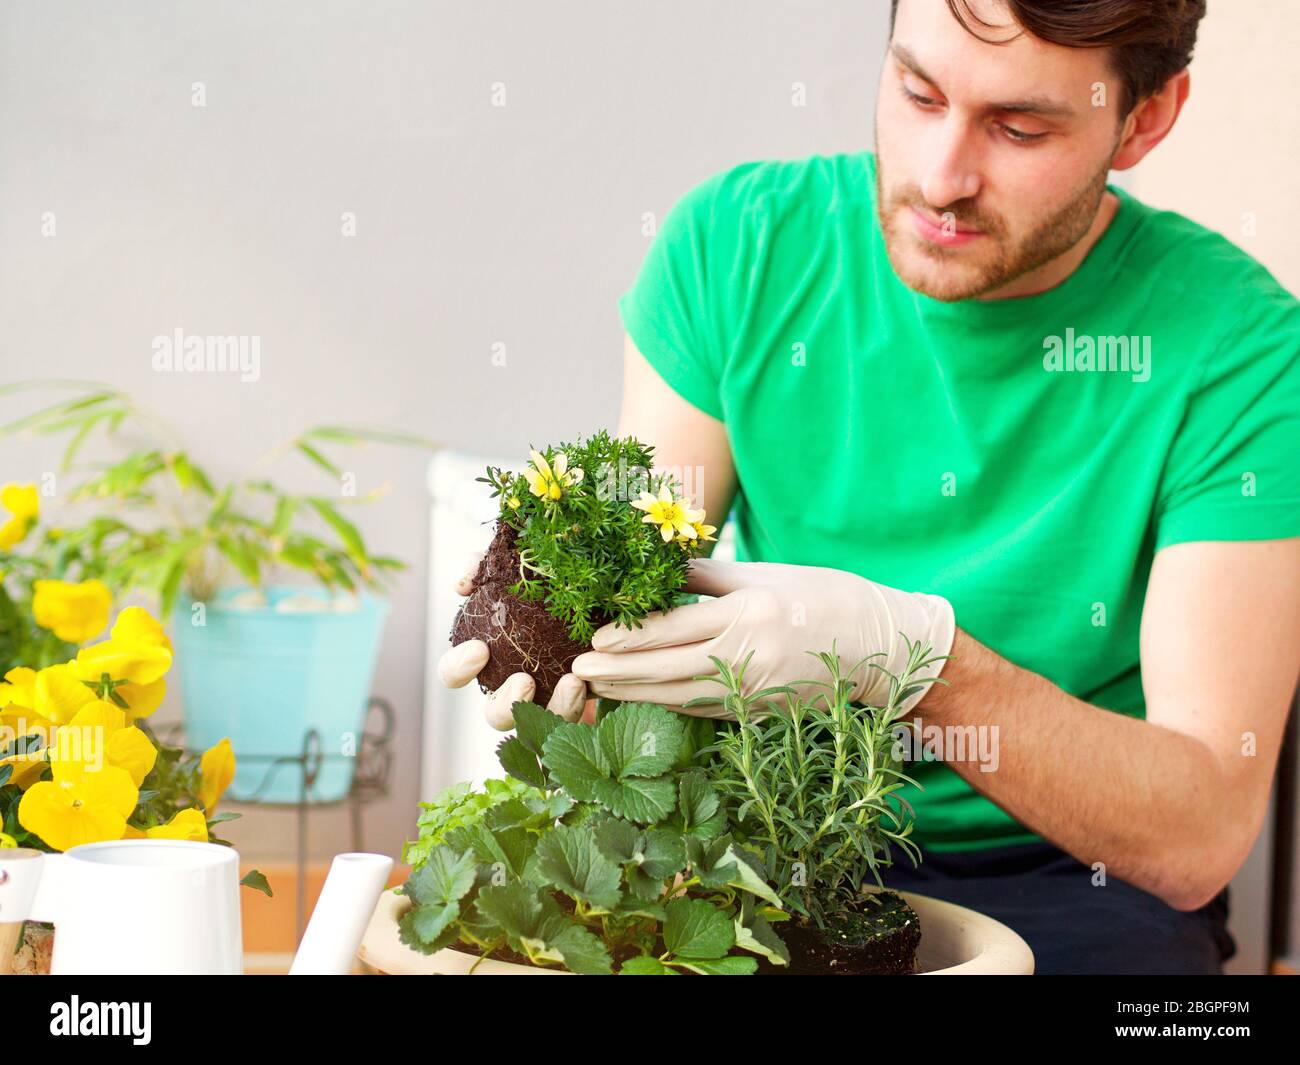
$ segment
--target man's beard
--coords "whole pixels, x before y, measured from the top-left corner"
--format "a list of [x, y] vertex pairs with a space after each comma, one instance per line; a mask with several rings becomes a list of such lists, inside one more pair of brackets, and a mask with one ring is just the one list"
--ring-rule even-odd
[[[1024, 239], [1012, 242], [1005, 219], [984, 211], [974, 199], [961, 200], [936, 208], [927, 204], [918, 187], [907, 185], [886, 193], [884, 168], [877, 148], [877, 211], [889, 258], [901, 280], [911, 288], [940, 301], [958, 301], [987, 295], [1047, 264], [1068, 251], [1086, 235], [1096, 217], [1106, 189], [1111, 160], [1055, 213], [1034, 227]], [[917, 207], [924, 213], [950, 214], [955, 224], [980, 230], [994, 251], [977, 259], [968, 248], [955, 249], [924, 243], [905, 220], [907, 207]], [[915, 269], [915, 257], [922, 254], [929, 263], [921, 270]]]

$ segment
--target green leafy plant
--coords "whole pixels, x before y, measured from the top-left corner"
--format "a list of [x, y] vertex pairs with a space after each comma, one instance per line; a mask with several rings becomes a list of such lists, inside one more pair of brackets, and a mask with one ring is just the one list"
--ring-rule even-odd
[[500, 501], [499, 520], [517, 533], [515, 545], [520, 557], [519, 579], [509, 590], [524, 601], [541, 601], [550, 615], [567, 625], [569, 638], [588, 645], [595, 628], [611, 620], [632, 628], [651, 611], [670, 608], [687, 579], [688, 561], [712, 536], [715, 527], [706, 524], [704, 511], [692, 508], [672, 474], [653, 471], [653, 449], [630, 437], [618, 439], [601, 430], [587, 439], [534, 451], [532, 465], [522, 474], [491, 468], [479, 480], [489, 484]]
[[[48, 405], [0, 428], [0, 433], [67, 436], [61, 467], [74, 481], [58, 493], [65, 506], [58, 525], [47, 530], [20, 562], [17, 574], [103, 580], [119, 594], [140, 590], [155, 596], [165, 617], [182, 591], [198, 602], [211, 599], [219, 588], [235, 579], [257, 587], [271, 570], [299, 571], [330, 590], [383, 589], [386, 576], [404, 565], [394, 558], [371, 553], [356, 525], [343, 514], [343, 506], [382, 498], [387, 489], [350, 497], [341, 490], [345, 472], [327, 453], [331, 445], [354, 446], [374, 443], [432, 448], [434, 444], [417, 436], [359, 427], [321, 426], [299, 433], [267, 457], [265, 464], [289, 452], [303, 457], [334, 480], [330, 493], [295, 494], [256, 474], [219, 484], [176, 441], [172, 431], [120, 391], [87, 383], [34, 381], [0, 388], [0, 396], [29, 388], [71, 387], [75, 398]], [[75, 463], [90, 442], [102, 433], [96, 451], [118, 448], [118, 430], [128, 424], [150, 443], [84, 469]]]
[[587, 974], [747, 974], [757, 970], [759, 956], [777, 965], [788, 964], [788, 953], [771, 925], [786, 918], [759, 859], [731, 837], [718, 793], [697, 761], [711, 734], [710, 722], [685, 719], [655, 704], [601, 701], [598, 725], [568, 724], [535, 703], [515, 703], [516, 734], [499, 747], [500, 762], [516, 783], [497, 782], [478, 794], [461, 785], [428, 804], [420, 838], [405, 851], [417, 861], [402, 891], [412, 902], [400, 919], [400, 940], [419, 952], [430, 953], [458, 944], [485, 957], [495, 955]]
[[[727, 690], [720, 697], [691, 700], [686, 706], [723, 704], [736, 721], [719, 727], [708, 770], [736, 833], [762, 856], [785, 907], [824, 930], [843, 922], [862, 900], [861, 887], [870, 878], [883, 887], [879, 870], [892, 864], [891, 847], [897, 845], [917, 863], [921, 854], [911, 839], [913, 810], [897, 793], [905, 783], [916, 783], [903, 772], [896, 736], [903, 700], [936, 678], [917, 678], [921, 669], [945, 656], [933, 657], [930, 648], [909, 642], [908, 664], [895, 676], [867, 657], [844, 676], [835, 650], [817, 654], [829, 679], [800, 682], [818, 689], [810, 699], [801, 698], [789, 685], [746, 693], [743, 674], [753, 652], [736, 666], [713, 657], [719, 675], [711, 677]], [[861, 707], [850, 703], [854, 674], [864, 666], [888, 673], [891, 683], [884, 707]], [[784, 694], [784, 707], [769, 701]]]

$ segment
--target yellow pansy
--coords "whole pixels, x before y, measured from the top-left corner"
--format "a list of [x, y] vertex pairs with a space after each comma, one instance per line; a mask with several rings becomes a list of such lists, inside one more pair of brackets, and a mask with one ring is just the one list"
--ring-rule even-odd
[[132, 721], [148, 717], [162, 704], [166, 691], [166, 682], [162, 678], [150, 684], [122, 684], [114, 689], [114, 694], [127, 703], [127, 712]]
[[224, 738], [202, 755], [200, 764], [201, 778], [199, 799], [208, 816], [212, 816], [219, 800], [234, 779], [236, 762], [232, 747], [228, 738]]
[[56, 765], [63, 761], [95, 762], [126, 770], [138, 788], [157, 761], [157, 750], [144, 732], [130, 724], [126, 714], [119, 708], [103, 700], [96, 700], [80, 710], [69, 724], [58, 730], [50, 752], [50, 762]]
[[190, 840], [205, 842], [209, 840], [205, 815], [202, 810], [192, 808], [180, 811], [165, 825], [160, 825], [147, 829], [145, 834], [148, 838]]
[[34, 593], [32, 604], [33, 615], [37, 624], [52, 631], [62, 640], [79, 644], [101, 633], [107, 627], [112, 603], [111, 593], [104, 582], [94, 579], [75, 583], [61, 580], [39, 579], [33, 582]]
[[582, 469], [576, 467], [570, 470], [567, 466], [567, 455], [562, 451], [557, 453], [550, 464], [540, 452], [532, 449], [530, 456], [532, 464], [523, 471], [533, 495], [554, 500], [560, 499], [565, 488], [579, 484], [584, 476]]
[[35, 484], [21, 485], [10, 483], [0, 489], [0, 505], [12, 515], [0, 528], [0, 550], [8, 550], [21, 541], [36, 522], [39, 516], [39, 498]]
[[34, 687], [37, 674], [35, 670], [28, 667], [15, 667], [5, 674], [4, 682], [0, 682], [0, 708], [13, 704], [24, 707], [33, 707], [35, 703]]
[[37, 750], [9, 756], [0, 760], [0, 766], [8, 765], [12, 767], [9, 782], [15, 784], [24, 790], [39, 779], [47, 762], [44, 746], [49, 743], [55, 724], [33, 711], [15, 702], [11, 702], [0, 710], [0, 748], [7, 747], [21, 737], [39, 736], [42, 745]]
[[643, 491], [638, 500], [632, 501], [631, 506], [647, 512], [642, 521], [658, 526], [663, 542], [669, 542], [676, 536], [683, 536], [690, 540], [697, 539], [697, 531], [692, 522], [692, 518], [699, 520], [705, 516], [703, 510], [688, 510], [685, 499], [677, 499], [668, 485], [663, 484], [658, 495]]
[[126, 821], [137, 804], [139, 792], [127, 771], [107, 764], [93, 770], [78, 761], [53, 762], [54, 780], [36, 782], [27, 790], [19, 804], [18, 817], [20, 824], [57, 851], [65, 851], [78, 844], [122, 839], [127, 826]]
[[96, 699], [96, 694], [83, 681], [75, 661], [47, 667], [36, 674], [34, 686], [34, 705], [37, 713], [58, 725], [68, 724], [79, 710]]
[[0, 831], [0, 849], [12, 849], [17, 848], [17, 841], [11, 836], [4, 832]]
[[141, 607], [128, 607], [120, 613], [110, 633], [110, 638], [82, 649], [77, 656], [78, 673], [84, 680], [98, 681], [105, 672], [114, 680], [122, 680], [143, 686], [153, 684], [165, 674], [172, 664], [172, 647], [160, 624]]

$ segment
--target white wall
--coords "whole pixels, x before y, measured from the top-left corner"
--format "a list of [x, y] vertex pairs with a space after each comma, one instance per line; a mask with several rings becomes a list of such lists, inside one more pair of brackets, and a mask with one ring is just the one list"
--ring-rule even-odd
[[[36, 376], [91, 377], [125, 388], [174, 423], [200, 460], [233, 475], [303, 425], [337, 420], [397, 424], [474, 453], [509, 454], [614, 423], [620, 390], [621, 330], [615, 304], [644, 256], [643, 212], [662, 215], [687, 188], [713, 171], [746, 159], [856, 149], [868, 143], [878, 59], [884, 47], [887, 4], [854, 0], [712, 0], [341, 2], [337, 0], [2, 0], [0, 29], [0, 382]], [[393, 495], [361, 521], [375, 545], [412, 563], [396, 594], [375, 689], [395, 701], [401, 717], [395, 794], [367, 817], [368, 846], [394, 853], [415, 826], [423, 669], [428, 513], [424, 455], [373, 451], [350, 460], [362, 491], [391, 481]], [[150, 341], [179, 326], [192, 333], [260, 335], [263, 373], [257, 383], [151, 372]], [[229, 833], [247, 854], [288, 855], [293, 818], [259, 811]], [[54, 467], [55, 449], [0, 439], [2, 479], [29, 480]], [[314, 851], [322, 856], [347, 847], [343, 815], [322, 813], [313, 820]], [[292, 482], [321, 489], [311, 470], [288, 463]], [[792, 82], [807, 82], [807, 107], [790, 106]], [[357, 236], [339, 235], [343, 211], [357, 214]], [[55, 213], [57, 237], [41, 237], [42, 213]], [[206, 84], [206, 108], [191, 106], [193, 82]], [[506, 107], [490, 106], [493, 82], [505, 83]], [[506, 366], [492, 365], [493, 343], [506, 344]], [[3, 400], [2, 423], [25, 408]]]

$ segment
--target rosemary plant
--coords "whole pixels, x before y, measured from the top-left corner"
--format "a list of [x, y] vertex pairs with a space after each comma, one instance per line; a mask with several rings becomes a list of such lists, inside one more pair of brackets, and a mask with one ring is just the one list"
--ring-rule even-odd
[[[898, 845], [916, 864], [921, 854], [911, 838], [913, 810], [896, 792], [912, 780], [903, 771], [895, 736], [904, 698], [937, 678], [919, 678], [921, 669], [945, 656], [932, 656], [930, 647], [908, 641], [909, 659], [897, 676], [867, 657], [844, 676], [836, 651], [816, 653], [829, 679], [804, 682], [820, 689], [808, 700], [787, 685], [745, 693], [744, 672], [753, 651], [736, 668], [713, 656], [719, 675], [710, 677], [726, 689], [723, 697], [691, 700], [686, 706], [722, 703], [736, 722], [718, 727], [710, 770], [731, 822], [769, 871], [783, 904], [823, 930], [861, 903], [861, 888], [870, 877], [883, 888], [879, 870], [892, 864], [891, 846]], [[863, 667], [879, 669], [890, 677], [889, 693], [883, 707], [860, 707], [850, 702], [854, 676]], [[770, 698], [784, 694], [784, 708], [771, 703]]]

